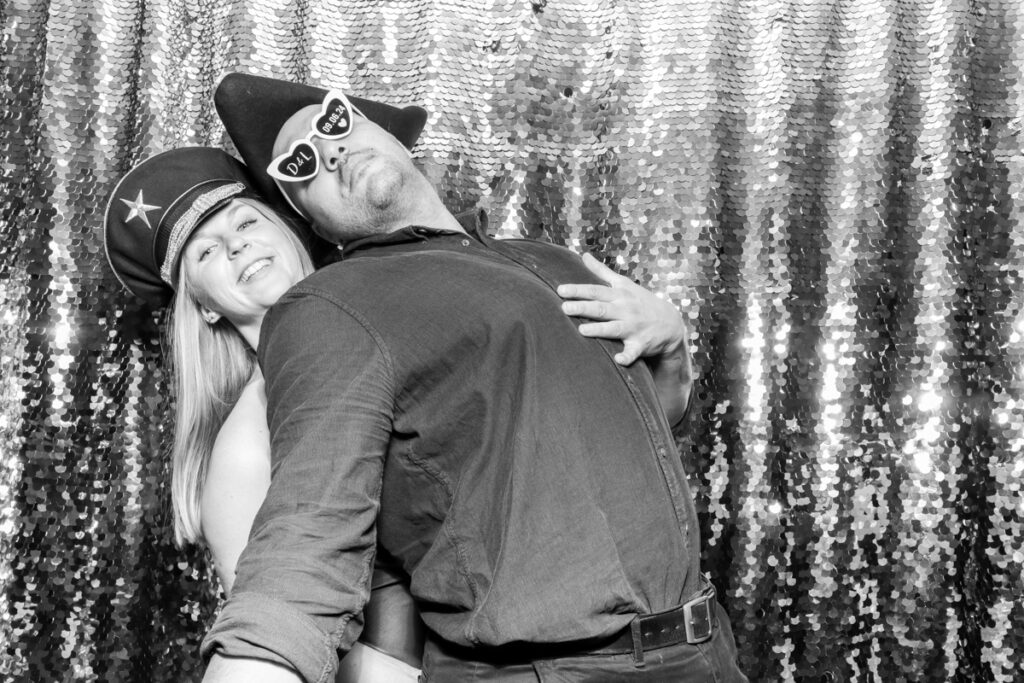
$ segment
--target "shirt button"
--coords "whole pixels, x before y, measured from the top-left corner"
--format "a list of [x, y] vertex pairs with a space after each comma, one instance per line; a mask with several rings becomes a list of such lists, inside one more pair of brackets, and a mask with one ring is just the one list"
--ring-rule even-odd
[[461, 242], [462, 246], [466, 247], [470, 246], [470, 241], [467, 239], [463, 239]]

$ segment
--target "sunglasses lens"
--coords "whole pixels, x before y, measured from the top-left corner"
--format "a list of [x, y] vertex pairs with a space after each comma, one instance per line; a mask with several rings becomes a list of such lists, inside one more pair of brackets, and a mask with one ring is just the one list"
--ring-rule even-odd
[[347, 101], [339, 97], [328, 97], [321, 110], [321, 114], [314, 123], [314, 129], [319, 136], [326, 138], [338, 138], [348, 133], [352, 125], [352, 113]]
[[317, 153], [314, 147], [307, 141], [300, 141], [292, 147], [290, 152], [275, 159], [268, 170], [271, 175], [282, 180], [295, 181], [304, 180], [314, 176], [317, 169]]

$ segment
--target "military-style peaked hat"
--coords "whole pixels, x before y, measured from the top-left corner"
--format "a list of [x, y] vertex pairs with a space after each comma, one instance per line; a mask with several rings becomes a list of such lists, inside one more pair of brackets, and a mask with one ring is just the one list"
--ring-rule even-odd
[[116, 276], [127, 289], [155, 308], [168, 304], [176, 283], [178, 258], [186, 240], [203, 221], [234, 198], [245, 196], [258, 197], [253, 188], [253, 180], [243, 164], [222, 150], [208, 147], [184, 147], [155, 155], [140, 162], [118, 182], [108, 201], [104, 222], [104, 238], [107, 257]]
[[[273, 158], [273, 147], [277, 134], [290, 117], [304, 107], [322, 102], [329, 90], [292, 82], [241, 73], [230, 73], [223, 78], [215, 90], [214, 101], [216, 109], [229, 135], [242, 158], [251, 170], [259, 193], [276, 202], [280, 202], [282, 194], [266, 170]], [[350, 102], [368, 119], [390, 133], [409, 149], [414, 145], [426, 122], [427, 112], [418, 106], [397, 107], [357, 97], [349, 97]]]

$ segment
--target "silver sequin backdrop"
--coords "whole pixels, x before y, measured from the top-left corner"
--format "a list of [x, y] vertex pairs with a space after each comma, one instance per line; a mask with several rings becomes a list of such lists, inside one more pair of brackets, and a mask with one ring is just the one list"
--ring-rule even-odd
[[168, 527], [167, 459], [170, 430], [168, 375], [159, 349], [159, 321], [127, 299], [105, 266], [100, 227], [105, 198], [120, 174], [145, 155], [180, 145], [227, 142], [210, 101], [219, 76], [231, 69], [328, 85], [397, 104], [420, 103], [432, 113], [416, 154], [452, 209], [484, 207], [502, 236], [526, 235], [586, 249], [675, 302], [689, 319], [700, 377], [696, 403], [680, 445], [701, 513], [703, 560], [732, 616], [743, 666], [754, 681], [1021, 681], [1024, 640], [1022, 586], [1024, 494], [1024, 232], [1020, 199], [1024, 183], [1024, 18], [1019, 0], [603, 0], [322, 2], [314, 0], [0, 0], [0, 89], [0, 674], [10, 681], [198, 680], [197, 643], [219, 604], [203, 553], [174, 549]]

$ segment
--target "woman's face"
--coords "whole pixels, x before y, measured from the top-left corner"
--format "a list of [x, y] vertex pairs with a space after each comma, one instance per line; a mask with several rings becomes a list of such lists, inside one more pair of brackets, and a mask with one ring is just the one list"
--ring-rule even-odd
[[191, 235], [182, 252], [181, 276], [188, 279], [206, 316], [212, 311], [215, 317], [223, 316], [239, 328], [260, 321], [267, 310], [294, 284], [305, 277], [296, 241], [288, 234], [288, 228], [270, 218], [270, 211], [245, 200], [234, 200], [211, 216]]

